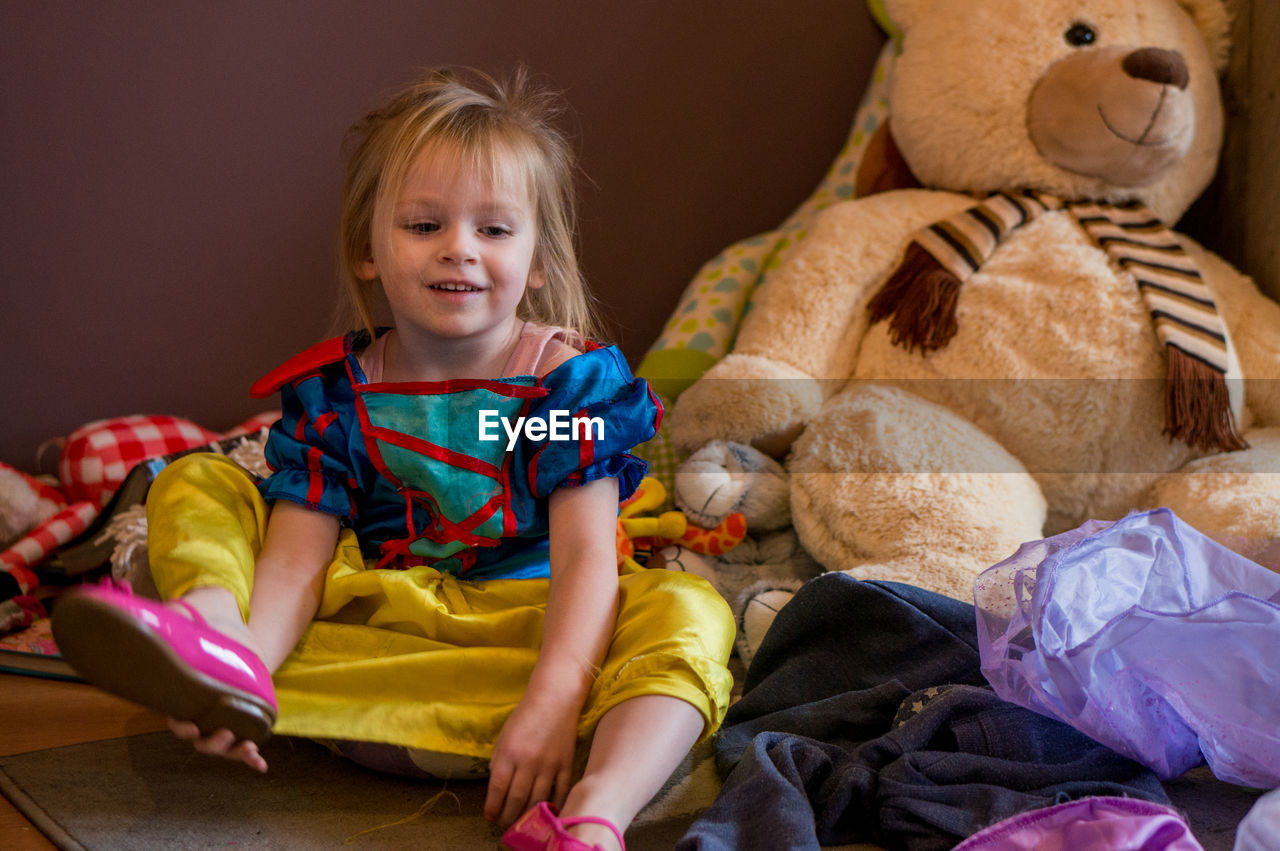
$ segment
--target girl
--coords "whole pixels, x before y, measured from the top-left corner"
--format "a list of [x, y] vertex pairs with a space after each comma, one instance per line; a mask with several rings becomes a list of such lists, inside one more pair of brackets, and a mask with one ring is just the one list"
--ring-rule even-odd
[[[54, 626], [59, 647], [89, 682], [171, 716], [172, 730], [200, 750], [267, 770], [257, 746], [272, 732], [321, 738], [369, 763], [437, 764], [448, 754], [489, 762], [485, 817], [510, 827], [503, 839], [511, 848], [619, 848], [625, 828], [699, 738], [711, 733], [724, 715], [732, 678], [725, 669], [735, 629], [726, 604], [706, 582], [687, 574], [654, 569], [618, 577], [614, 544], [618, 503], [636, 488], [645, 466], [627, 450], [654, 435], [662, 412], [643, 381], [633, 378], [617, 349], [591, 343], [591, 309], [572, 248], [574, 230], [571, 151], [551, 123], [550, 102], [518, 77], [510, 87], [432, 71], [357, 124], [344, 192], [340, 250], [346, 286], [365, 328], [298, 354], [254, 386], [255, 396], [281, 391], [283, 412], [265, 449], [274, 473], [259, 485], [220, 455], [188, 455], [166, 468], [148, 496], [150, 562], [164, 605], [107, 585], [84, 589], [60, 602]], [[376, 330], [370, 290], [383, 295], [392, 327]], [[581, 778], [571, 783], [578, 739], [591, 742]]]

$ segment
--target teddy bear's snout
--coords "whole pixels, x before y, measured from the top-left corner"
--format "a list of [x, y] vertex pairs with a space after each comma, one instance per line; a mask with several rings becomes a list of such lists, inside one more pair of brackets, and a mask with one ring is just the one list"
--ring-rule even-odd
[[1190, 90], [1189, 68], [1181, 53], [1160, 47], [1114, 47], [1073, 53], [1048, 66], [1033, 89], [1027, 107], [1027, 127], [1032, 142], [1047, 161], [1074, 174], [1096, 178], [1114, 186], [1146, 186], [1183, 158], [1190, 144], [1195, 124], [1195, 106]]
[[1189, 82], [1189, 71], [1181, 54], [1175, 51], [1152, 47], [1144, 47], [1127, 54], [1122, 62], [1122, 68], [1130, 76], [1136, 79], [1149, 81], [1162, 85], [1171, 85], [1179, 89], [1185, 89]]

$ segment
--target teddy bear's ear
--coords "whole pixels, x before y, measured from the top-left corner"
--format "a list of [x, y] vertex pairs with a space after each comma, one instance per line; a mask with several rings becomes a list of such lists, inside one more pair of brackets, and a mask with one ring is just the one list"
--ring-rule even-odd
[[1230, 47], [1230, 32], [1232, 12], [1224, 0], [1178, 0], [1179, 4], [1185, 9], [1195, 22], [1207, 45], [1209, 54], [1216, 72], [1221, 73], [1226, 69]]
[[918, 188], [922, 185], [911, 171], [894, 140], [890, 128], [890, 119], [886, 119], [877, 129], [864, 150], [861, 162], [856, 173], [855, 186], [855, 197], [861, 197], [902, 188]]
[[868, 0], [873, 15], [887, 33], [897, 41], [900, 41], [902, 33], [910, 28], [928, 13], [929, 8], [933, 5], [933, 0]]

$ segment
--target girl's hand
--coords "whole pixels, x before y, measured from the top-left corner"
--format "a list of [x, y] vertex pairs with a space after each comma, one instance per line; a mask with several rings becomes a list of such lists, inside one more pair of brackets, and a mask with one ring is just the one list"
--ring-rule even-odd
[[563, 805], [570, 786], [577, 739], [577, 724], [580, 707], [529, 692], [513, 711], [500, 732], [490, 764], [490, 779], [483, 813], [489, 821], [497, 821], [504, 829], [540, 801], [548, 801], [558, 808]]
[[559, 488], [549, 498], [550, 556], [550, 581], [542, 644], [524, 696], [501, 729], [490, 764], [491, 777], [485, 804], [485, 817], [507, 826], [541, 800], [563, 806], [571, 783], [579, 717], [616, 625], [618, 586], [615, 533], [619, 490], [616, 479], [600, 478], [579, 487]]
[[191, 741], [196, 750], [201, 753], [241, 761], [258, 772], [265, 773], [268, 767], [266, 762], [259, 752], [257, 744], [248, 740], [237, 742], [229, 729], [220, 729], [207, 736], [202, 736], [198, 727], [194, 722], [185, 722], [170, 718], [168, 722], [171, 730], [180, 739]]

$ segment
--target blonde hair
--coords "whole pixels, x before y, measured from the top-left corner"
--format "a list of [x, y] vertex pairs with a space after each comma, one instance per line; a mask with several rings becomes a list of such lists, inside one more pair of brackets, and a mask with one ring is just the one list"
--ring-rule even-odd
[[494, 181], [514, 164], [526, 178], [537, 227], [533, 267], [546, 281], [541, 288], [527, 287], [516, 312], [519, 318], [568, 329], [592, 340], [601, 334], [600, 322], [577, 259], [574, 177], [575, 159], [568, 141], [553, 123], [562, 111], [557, 96], [532, 87], [525, 69], [519, 69], [508, 84], [471, 70], [474, 82], [467, 81], [456, 71], [440, 69], [430, 71], [363, 117], [348, 131], [349, 154], [339, 226], [340, 277], [360, 322], [372, 333], [376, 324], [369, 296], [378, 281], [362, 280], [356, 271], [372, 250], [374, 221], [386, 221], [413, 159], [426, 147], [441, 145], [455, 150], [464, 166]]

